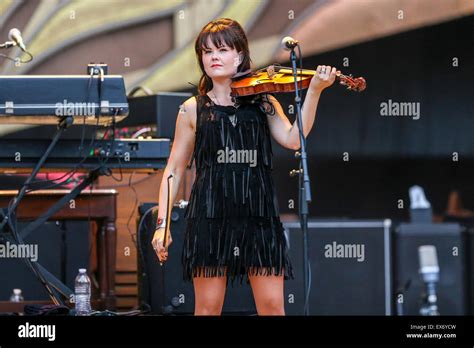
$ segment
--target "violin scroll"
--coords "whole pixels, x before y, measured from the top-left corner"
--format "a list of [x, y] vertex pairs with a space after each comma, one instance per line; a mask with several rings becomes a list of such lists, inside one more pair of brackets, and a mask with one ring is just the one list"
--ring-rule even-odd
[[341, 74], [337, 75], [336, 75], [339, 79], [339, 83], [342, 85], [346, 86], [348, 90], [359, 92], [361, 92], [366, 89], [366, 81], [363, 77], [359, 77], [355, 78], [351, 74], [348, 76]]

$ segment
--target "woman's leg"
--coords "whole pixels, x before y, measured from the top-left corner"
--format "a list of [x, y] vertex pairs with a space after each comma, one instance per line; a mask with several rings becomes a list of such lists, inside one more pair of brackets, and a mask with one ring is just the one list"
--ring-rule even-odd
[[216, 277], [194, 277], [193, 281], [195, 297], [195, 315], [221, 315], [222, 309], [224, 302], [226, 287], [226, 276]]
[[249, 275], [249, 278], [253, 293], [258, 315], [285, 315], [284, 302], [284, 275], [278, 276], [272, 275], [268, 276], [258, 275]]

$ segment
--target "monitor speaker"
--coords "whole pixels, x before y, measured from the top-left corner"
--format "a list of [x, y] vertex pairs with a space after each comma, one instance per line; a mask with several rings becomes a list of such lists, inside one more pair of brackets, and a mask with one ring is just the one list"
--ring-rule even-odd
[[439, 269], [439, 281], [436, 286], [437, 292], [438, 311], [442, 315], [468, 315], [468, 299], [467, 294], [468, 288], [467, 265], [467, 239], [466, 230], [456, 223], [444, 223], [440, 224], [424, 223], [411, 223], [409, 224], [400, 224], [396, 231], [394, 243], [395, 261], [395, 291], [401, 294], [397, 300], [401, 305], [404, 315], [419, 315], [420, 308], [425, 286], [419, 274], [419, 265], [418, 248], [423, 245], [432, 245], [436, 247]]
[[[334, 221], [328, 221], [310, 220], [308, 224], [308, 243], [310, 274], [309, 315], [392, 315], [391, 255], [390, 220], [378, 221], [352, 221], [348, 220]], [[289, 251], [294, 270], [295, 279], [289, 280], [285, 283], [285, 307], [287, 315], [304, 315], [303, 246], [303, 235], [299, 222], [283, 222], [289, 245]]]
[[[45, 288], [23, 261], [20, 256], [29, 257], [33, 262], [37, 262], [68, 287], [74, 290], [74, 281], [80, 267], [89, 269], [90, 248], [89, 231], [89, 225], [87, 221], [66, 221], [49, 221], [45, 223], [37, 230], [27, 236], [22, 251], [15, 254], [11, 252], [3, 253], [9, 257], [0, 257], [0, 301], [8, 301], [13, 289], [18, 288], [22, 289], [22, 293], [25, 301], [45, 301], [50, 299]], [[0, 244], [5, 252], [7, 247], [11, 250], [16, 249], [10, 243], [2, 239], [0, 234]], [[27, 221], [18, 221], [18, 230], [22, 230], [27, 225]], [[17, 252], [22, 249], [16, 248]]]
[[157, 129], [156, 136], [159, 138], [166, 138], [173, 139], [174, 137], [176, 121], [180, 106], [193, 95], [190, 93], [166, 92], [160, 92], [154, 95], [128, 98], [129, 108], [129, 116], [124, 120], [120, 122], [120, 127], [133, 126], [149, 124], [157, 124]]

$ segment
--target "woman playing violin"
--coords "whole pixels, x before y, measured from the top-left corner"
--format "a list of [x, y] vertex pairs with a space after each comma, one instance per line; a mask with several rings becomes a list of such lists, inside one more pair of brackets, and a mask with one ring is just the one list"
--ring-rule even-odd
[[[229, 280], [250, 283], [259, 315], [284, 315], [284, 280], [294, 277], [287, 249], [283, 226], [280, 221], [276, 192], [271, 174], [272, 164], [271, 136], [283, 147], [296, 150], [300, 147], [299, 132], [296, 120], [292, 125], [280, 104], [272, 95], [264, 94], [242, 97], [232, 97], [231, 92], [232, 77], [237, 73], [249, 70], [251, 63], [247, 39], [242, 27], [232, 19], [222, 18], [209, 23], [202, 29], [195, 42], [195, 51], [202, 74], [199, 83], [197, 95], [187, 100], [178, 114], [174, 141], [159, 192], [158, 222], [152, 243], [160, 261], [165, 262], [168, 257], [167, 247], [172, 243], [171, 235], [165, 239], [165, 225], [168, 194], [174, 203], [185, 170], [194, 160], [196, 167], [196, 177], [185, 214], [187, 223], [181, 255], [184, 279], [192, 281], [195, 293], [195, 315], [221, 315], [226, 287]], [[303, 130], [306, 138], [314, 124], [318, 104], [322, 91], [333, 84], [336, 77], [336, 69], [330, 66], [320, 65], [310, 83], [302, 109]], [[168, 192], [166, 180], [170, 174], [174, 177], [172, 192]]]

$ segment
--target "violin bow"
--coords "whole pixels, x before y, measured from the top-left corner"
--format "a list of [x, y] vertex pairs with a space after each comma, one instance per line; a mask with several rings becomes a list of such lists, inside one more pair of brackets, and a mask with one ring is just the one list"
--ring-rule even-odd
[[[165, 230], [163, 241], [163, 245], [166, 253], [167, 251], [168, 253], [168, 243], [167, 243], [170, 233], [171, 212], [172, 210], [172, 202], [171, 198], [172, 194], [172, 184], [173, 174], [170, 174], [167, 179], [167, 187], [168, 191], [167, 202], [166, 221]], [[164, 262], [160, 262], [161, 267], [162, 266]]]

